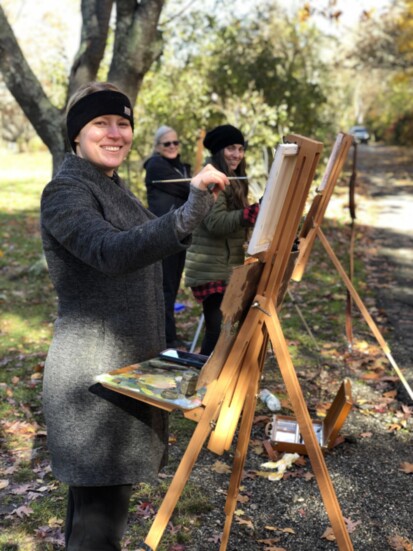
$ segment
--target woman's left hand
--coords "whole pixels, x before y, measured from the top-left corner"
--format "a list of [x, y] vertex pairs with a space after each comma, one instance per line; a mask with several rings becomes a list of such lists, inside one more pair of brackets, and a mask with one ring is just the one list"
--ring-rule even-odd
[[216, 198], [220, 190], [223, 190], [228, 184], [229, 186], [229, 181], [227, 177], [224, 173], [219, 171], [214, 167], [210, 164], [207, 164], [197, 175], [193, 177], [190, 183], [195, 187], [199, 189], [204, 191], [209, 190]]

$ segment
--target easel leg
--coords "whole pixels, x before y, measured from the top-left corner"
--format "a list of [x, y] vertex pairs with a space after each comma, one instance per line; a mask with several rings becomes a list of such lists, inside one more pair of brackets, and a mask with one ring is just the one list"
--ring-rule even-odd
[[271, 316], [266, 319], [266, 324], [284, 382], [297, 419], [319, 488], [339, 547], [340, 551], [352, 551], [353, 548], [326, 465], [320, 446], [317, 440], [302, 392], [288, 349], [274, 305], [270, 302], [269, 307]]
[[255, 412], [256, 400], [256, 396], [258, 385], [258, 380], [256, 384], [251, 383], [246, 400], [243, 412], [239, 431], [232, 472], [229, 486], [227, 499], [225, 507], [226, 518], [220, 547], [220, 551], [225, 551], [227, 547], [232, 523], [233, 516], [236, 507], [242, 473], [244, 466]]
[[403, 374], [400, 370], [391, 354], [389, 347], [382, 336], [377, 326], [367, 310], [356, 290], [330, 245], [328, 241], [320, 227], [317, 227], [317, 234], [326, 251], [344, 282], [347, 288], [372, 332], [401, 381], [410, 397], [413, 401], [413, 392]]
[[[248, 363], [249, 371], [249, 383], [244, 405], [235, 453], [232, 471], [229, 485], [225, 509], [226, 518], [220, 547], [220, 551], [225, 551], [228, 544], [233, 517], [236, 507], [240, 484], [248, 448], [253, 421], [255, 413], [256, 399], [261, 371], [267, 346], [267, 336], [264, 337], [260, 328], [260, 334], [253, 347], [255, 352], [255, 356], [250, 356], [256, 358], [253, 362]], [[262, 353], [260, 358], [258, 358], [260, 348]], [[262, 345], [265, 340], [265, 346]]]
[[188, 446], [161, 505], [149, 532], [144, 542], [153, 550], [156, 550], [177, 503], [181, 495], [195, 463], [198, 457], [203, 445], [212, 429], [211, 425], [214, 415], [213, 408], [210, 407], [211, 413], [209, 416], [206, 409], [192, 436]]

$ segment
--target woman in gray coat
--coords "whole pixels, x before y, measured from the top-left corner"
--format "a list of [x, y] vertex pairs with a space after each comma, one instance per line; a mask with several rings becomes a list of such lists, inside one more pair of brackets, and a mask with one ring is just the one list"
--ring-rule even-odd
[[[51, 279], [58, 295], [58, 312], [53, 338], [45, 364], [43, 399], [53, 471], [56, 477], [70, 486], [66, 527], [66, 543], [68, 551], [120, 551], [120, 541], [126, 524], [129, 500], [133, 483], [154, 479], [165, 457], [167, 442], [167, 416], [159, 410], [94, 384], [95, 376], [157, 355], [165, 347], [164, 314], [161, 259], [166, 256], [186, 249], [191, 241], [191, 233], [209, 211], [219, 190], [229, 184], [226, 176], [210, 165], [192, 179], [188, 201], [181, 207], [159, 218], [150, 213], [126, 187], [116, 172], [131, 148], [133, 133], [133, 110], [128, 97], [110, 83], [91, 83], [78, 90], [69, 102], [67, 114], [67, 133], [74, 153], [66, 156], [57, 174], [43, 191], [41, 202], [41, 228], [43, 245]], [[217, 184], [211, 194], [208, 190], [208, 184]]]

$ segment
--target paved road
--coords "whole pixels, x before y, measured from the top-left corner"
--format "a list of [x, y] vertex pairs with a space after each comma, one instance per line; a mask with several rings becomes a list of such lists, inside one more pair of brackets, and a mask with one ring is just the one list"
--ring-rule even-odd
[[359, 145], [357, 156], [357, 180], [359, 188], [368, 193], [368, 199], [365, 204], [361, 198], [357, 202], [358, 223], [368, 223], [371, 228], [371, 234], [376, 253], [372, 262], [377, 275], [378, 284], [375, 290], [378, 306], [387, 316], [392, 329], [385, 337], [391, 347], [392, 355], [413, 387], [413, 149], [391, 147], [376, 145], [369, 146]]

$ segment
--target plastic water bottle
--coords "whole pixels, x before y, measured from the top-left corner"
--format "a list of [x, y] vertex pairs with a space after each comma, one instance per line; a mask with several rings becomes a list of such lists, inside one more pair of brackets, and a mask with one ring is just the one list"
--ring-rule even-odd
[[278, 411], [281, 409], [281, 404], [278, 398], [267, 389], [262, 389], [259, 394], [259, 397], [263, 403], [267, 406], [269, 410], [273, 412]]

